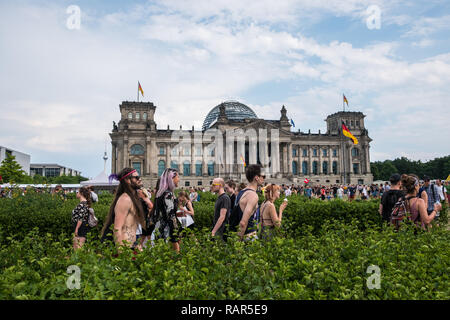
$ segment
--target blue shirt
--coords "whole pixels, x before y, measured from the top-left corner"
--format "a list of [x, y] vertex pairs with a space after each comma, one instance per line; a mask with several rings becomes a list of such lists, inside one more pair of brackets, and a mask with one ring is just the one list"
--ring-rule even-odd
[[[436, 185], [432, 184], [431, 183], [428, 187], [424, 187], [423, 190], [424, 191], [427, 193], [428, 199], [428, 205], [427, 209], [429, 213], [430, 212], [434, 210], [434, 204], [436, 203], [440, 203], [440, 198], [438, 189]], [[433, 192], [432, 187], [434, 187], [434, 198], [433, 196]]]

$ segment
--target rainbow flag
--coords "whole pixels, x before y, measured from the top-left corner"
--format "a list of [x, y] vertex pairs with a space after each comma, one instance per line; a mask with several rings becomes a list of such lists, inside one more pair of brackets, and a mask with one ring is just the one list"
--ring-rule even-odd
[[343, 121], [342, 124], [342, 131], [344, 136], [351, 138], [355, 146], [356, 145], [358, 144], [358, 140], [357, 139], [349, 130], [344, 123]]
[[246, 167], [246, 163], [245, 160], [241, 154], [240, 158], [244, 165], [244, 167]]

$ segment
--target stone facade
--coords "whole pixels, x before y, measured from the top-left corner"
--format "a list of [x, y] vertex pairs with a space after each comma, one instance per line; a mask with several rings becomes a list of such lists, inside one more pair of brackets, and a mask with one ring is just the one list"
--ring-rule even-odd
[[[327, 133], [291, 132], [291, 124], [286, 115], [287, 111], [283, 105], [280, 120], [267, 120], [255, 118], [227, 119], [227, 101], [218, 106], [220, 111], [216, 119], [207, 130], [188, 130], [158, 129], [154, 120], [156, 107], [151, 102], [124, 102], [120, 105], [121, 118], [110, 134], [112, 146], [112, 173], [118, 173], [123, 167], [135, 167], [143, 178], [145, 186], [155, 186], [159, 174], [167, 167], [178, 167], [181, 179], [180, 186], [209, 186], [214, 177], [219, 176], [225, 179], [231, 178], [237, 181], [246, 182], [244, 165], [241, 156], [247, 164], [261, 163], [266, 170], [267, 182], [291, 184], [303, 184], [304, 179], [308, 178], [312, 184], [359, 183], [367, 184], [372, 183], [373, 177], [370, 171], [370, 139], [364, 124], [364, 115], [360, 112], [338, 112], [326, 117]], [[340, 132], [343, 121], [359, 142], [355, 147], [352, 141]], [[250, 142], [250, 135], [255, 133], [259, 140], [263, 133], [267, 135], [269, 143], [255, 145]], [[210, 132], [216, 130], [221, 133], [224, 140], [212, 149], [213, 142], [218, 140]], [[225, 143], [234, 129], [236, 140], [227, 151]], [[261, 159], [260, 155], [266, 155], [269, 162]], [[223, 148], [223, 154], [219, 155], [218, 148]], [[276, 142], [270, 143], [276, 136]], [[243, 144], [237, 143], [240, 138]], [[275, 170], [268, 171], [269, 167]], [[250, 108], [240, 104], [244, 108]], [[174, 136], [180, 139], [174, 140]]]

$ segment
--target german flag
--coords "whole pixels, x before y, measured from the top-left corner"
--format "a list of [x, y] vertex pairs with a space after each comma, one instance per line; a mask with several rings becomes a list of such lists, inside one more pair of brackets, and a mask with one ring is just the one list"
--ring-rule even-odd
[[343, 103], [346, 103], [348, 107], [348, 101], [344, 94], [343, 95]]
[[138, 89], [141, 93], [143, 97], [144, 95], [144, 93], [142, 88], [138, 80]]
[[349, 130], [344, 123], [343, 121], [342, 123], [342, 131], [344, 135], [345, 136], [351, 138], [355, 146], [356, 145], [358, 144], [358, 140], [357, 139]]

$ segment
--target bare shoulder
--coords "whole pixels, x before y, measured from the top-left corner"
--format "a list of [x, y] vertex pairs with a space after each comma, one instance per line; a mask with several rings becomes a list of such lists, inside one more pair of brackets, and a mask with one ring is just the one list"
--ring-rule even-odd
[[132, 201], [130, 197], [127, 193], [123, 193], [119, 198], [117, 202], [116, 206], [121, 207], [126, 206], [130, 206], [132, 205]]

